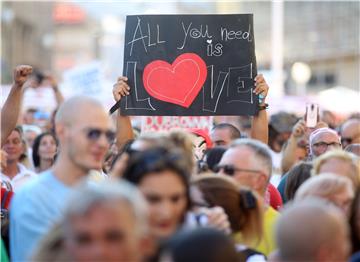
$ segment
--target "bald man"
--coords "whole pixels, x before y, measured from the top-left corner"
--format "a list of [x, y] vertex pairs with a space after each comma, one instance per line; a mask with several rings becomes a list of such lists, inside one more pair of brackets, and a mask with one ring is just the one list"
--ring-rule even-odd
[[341, 141], [344, 148], [349, 145], [352, 144], [359, 144], [360, 142], [360, 119], [349, 119], [342, 125], [341, 132]]
[[343, 262], [348, 261], [350, 252], [349, 231], [346, 219], [339, 209], [334, 206], [319, 199], [314, 198], [295, 203], [284, 210], [278, 222], [276, 232], [276, 238], [278, 249], [277, 256], [280, 261], [334, 261]]
[[62, 215], [66, 201], [74, 186], [87, 175], [91, 169], [101, 169], [104, 157], [114, 137], [114, 133], [111, 128], [111, 121], [105, 110], [99, 102], [91, 98], [83, 96], [79, 96], [70, 99], [60, 106], [55, 119], [56, 127], [56, 133], [59, 139], [60, 151], [55, 164], [52, 169], [40, 174], [38, 179], [27, 185], [17, 193], [13, 200], [10, 215], [10, 248], [13, 261], [28, 261], [39, 240]]

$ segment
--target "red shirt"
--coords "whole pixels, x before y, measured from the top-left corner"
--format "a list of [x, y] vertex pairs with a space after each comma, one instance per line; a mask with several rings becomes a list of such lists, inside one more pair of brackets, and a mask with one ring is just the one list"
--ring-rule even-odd
[[269, 182], [267, 189], [266, 195], [269, 196], [269, 202], [270, 206], [274, 208], [275, 210], [279, 210], [283, 205], [282, 199], [280, 194], [278, 190], [270, 183]]
[[[6, 190], [8, 189], [2, 188], [1, 189], [1, 208], [9, 209], [10, 202], [12, 197], [13, 197], [14, 193], [11, 191]], [[5, 200], [5, 196], [6, 194], [6, 198]], [[6, 193], [7, 191], [7, 195]]]

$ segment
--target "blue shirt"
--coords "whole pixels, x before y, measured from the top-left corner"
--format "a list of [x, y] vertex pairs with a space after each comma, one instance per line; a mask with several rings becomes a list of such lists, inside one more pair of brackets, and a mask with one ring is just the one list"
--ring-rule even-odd
[[68, 196], [71, 192], [71, 188], [64, 184], [54, 176], [53, 172], [50, 170], [39, 174], [39, 177], [30, 182], [22, 188], [14, 196], [11, 204], [10, 219], [10, 252], [12, 261], [29, 261], [33, 252], [41, 239], [57, 221], [61, 219]]
[[284, 204], [287, 202], [287, 199], [285, 195], [285, 191], [287, 180], [289, 176], [289, 175], [287, 172], [281, 179], [279, 184], [277, 188], [280, 193], [281, 196]]

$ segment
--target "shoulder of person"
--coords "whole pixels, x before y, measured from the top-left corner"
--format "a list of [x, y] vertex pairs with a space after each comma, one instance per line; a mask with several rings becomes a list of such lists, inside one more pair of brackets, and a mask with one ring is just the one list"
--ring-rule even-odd
[[40, 174], [37, 174], [29, 170], [29, 172], [28, 173], [25, 169], [24, 171], [24, 175], [35, 179], [33, 179], [22, 186], [15, 194], [20, 196], [18, 197], [24, 197], [27, 199], [35, 197], [39, 194], [41, 194], [41, 188], [43, 188], [43, 183], [47, 184], [46, 180], [50, 180], [48, 178], [48, 176], [52, 174], [45, 174], [49, 171], [46, 171]]
[[239, 254], [244, 258], [246, 262], [265, 262], [267, 261], [266, 257], [263, 253], [259, 252], [256, 250], [248, 247], [248, 246], [240, 244], [236, 244], [236, 249]]
[[20, 163], [18, 163], [18, 166], [21, 174], [27, 176], [36, 177], [39, 175], [33, 171], [32, 170], [28, 168], [24, 165]]
[[267, 219], [271, 219], [269, 220], [273, 219], [274, 220], [278, 218], [279, 215], [280, 217], [280, 213], [270, 206], [266, 209], [265, 214], [265, 218]]
[[10, 178], [1, 172], [0, 173], [0, 180], [5, 182], [9, 182], [12, 180]]

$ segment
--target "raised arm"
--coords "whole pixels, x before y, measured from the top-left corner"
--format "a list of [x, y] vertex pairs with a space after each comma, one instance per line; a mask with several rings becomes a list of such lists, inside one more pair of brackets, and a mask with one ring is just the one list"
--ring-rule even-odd
[[299, 139], [303, 137], [307, 129], [305, 122], [303, 119], [302, 119], [297, 122], [293, 128], [292, 132], [283, 150], [282, 151], [282, 155], [281, 164], [282, 174], [286, 173], [297, 161], [296, 148], [297, 150]]
[[18, 65], [14, 70], [13, 79], [14, 77], [14, 82], [12, 86], [9, 94], [7, 98], [1, 111], [1, 145], [3, 145], [7, 138], [15, 127], [19, 116], [23, 94], [24, 90], [23, 91], [23, 86], [32, 72], [32, 67], [27, 65]]
[[251, 130], [250, 134], [252, 139], [256, 139], [266, 144], [268, 144], [268, 119], [266, 109], [267, 105], [265, 101], [269, 88], [262, 74], [256, 76], [255, 81], [255, 88], [253, 92], [258, 95], [262, 98], [261, 102], [259, 104], [260, 109], [257, 115], [254, 116], [252, 120]]
[[49, 82], [53, 90], [57, 105], [58, 108], [64, 101], [64, 99], [63, 95], [60, 90], [58, 86], [58, 84], [56, 80], [53, 75], [50, 74], [45, 76], [46, 78]]
[[[132, 139], [134, 139], [134, 135], [131, 123], [130, 117], [121, 115], [119, 107], [116, 117], [116, 142], [117, 146], [119, 149], [128, 141]], [[114, 84], [113, 89], [113, 95], [116, 102], [117, 102], [123, 97], [127, 95], [129, 95], [130, 88], [126, 82], [128, 80], [127, 77], [119, 77], [116, 83]]]

